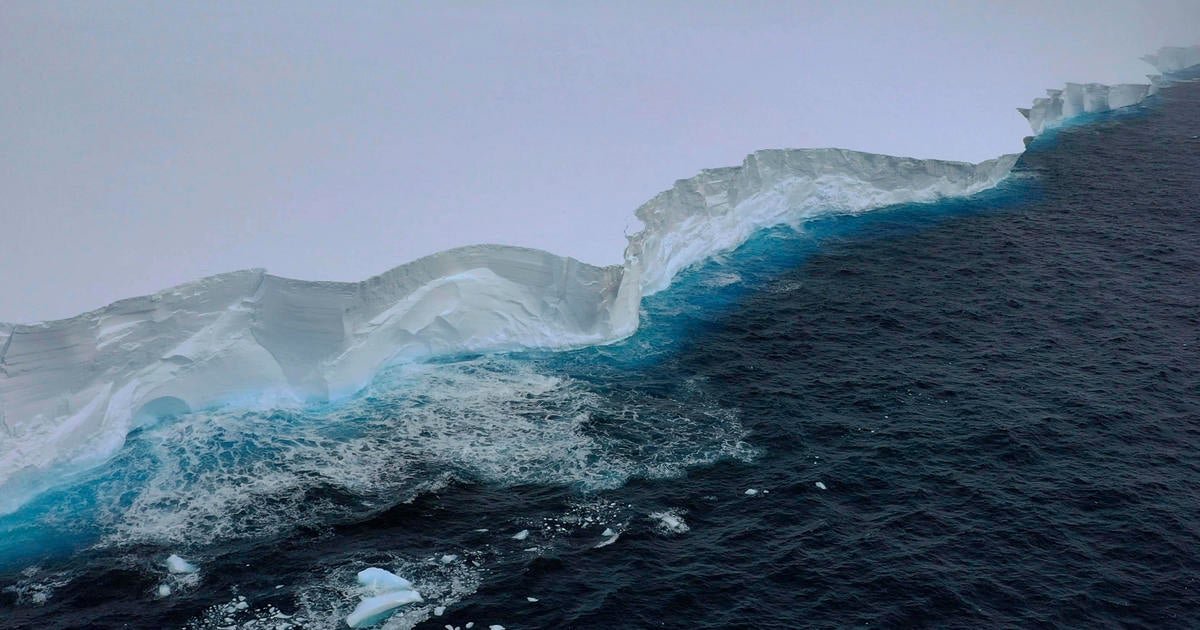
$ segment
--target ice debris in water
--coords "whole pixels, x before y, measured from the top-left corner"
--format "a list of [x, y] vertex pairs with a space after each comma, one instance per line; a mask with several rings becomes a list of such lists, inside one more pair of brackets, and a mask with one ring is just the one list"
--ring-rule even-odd
[[446, 606], [436, 606], [433, 611], [434, 615], [439, 617], [443, 615], [446, 609]]
[[512, 536], [512, 539], [520, 541], [525, 540], [529, 535], [529, 529], [525, 529]]
[[526, 600], [529, 602], [538, 602], [539, 600], [538, 598], [530, 597], [526, 597]]
[[497, 624], [494, 624], [489, 626], [489, 630], [505, 630], [505, 627], [501, 625]]
[[156, 594], [159, 598], [164, 598], [170, 596], [171, 592], [171, 587], [166, 584], [161, 584], [157, 587]]
[[175, 554], [171, 554], [166, 560], [166, 566], [170, 574], [192, 574], [198, 572], [198, 567]]
[[760, 492], [756, 489], [752, 488], [746, 490], [744, 494], [748, 496], [754, 496], [758, 494]]
[[592, 547], [594, 548], [601, 548], [612, 544], [620, 537], [620, 533], [610, 528], [606, 528], [602, 534], [606, 538]]
[[352, 628], [364, 628], [381, 622], [389, 616], [395, 608], [411, 603], [423, 601], [418, 592], [409, 590], [403, 590], [383, 594], [363, 599], [351, 614], [346, 617], [346, 624]]
[[376, 567], [372, 567], [359, 572], [357, 577], [359, 584], [367, 589], [368, 593], [345, 620], [350, 628], [364, 628], [381, 622], [391, 615], [393, 610], [406, 604], [423, 601], [421, 595], [413, 589], [411, 582], [388, 571]]
[[690, 527], [686, 524], [682, 518], [680, 510], [674, 509], [649, 514], [650, 518], [659, 521], [658, 528], [659, 532], [665, 534], [683, 534], [690, 530]]
[[444, 564], [449, 564], [457, 560], [459, 557], [455, 554], [446, 554], [441, 557], [441, 562]]
[[827, 486], [822, 482], [818, 481], [814, 483], [816, 487], [821, 490], [827, 490]]

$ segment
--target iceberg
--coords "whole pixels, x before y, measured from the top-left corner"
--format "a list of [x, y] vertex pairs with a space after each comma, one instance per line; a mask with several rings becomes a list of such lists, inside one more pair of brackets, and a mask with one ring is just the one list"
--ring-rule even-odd
[[[360, 282], [319, 282], [282, 278], [257, 268], [213, 276], [145, 296], [126, 299], [69, 319], [28, 324], [0, 323], [0, 514], [11, 513], [37, 494], [110, 459], [133, 430], [170, 417], [222, 405], [263, 408], [333, 401], [351, 397], [388, 365], [456, 354], [536, 349], [555, 350], [617, 342], [638, 330], [641, 298], [665, 289], [682, 270], [741, 245], [759, 230], [831, 214], [857, 213], [887, 206], [966, 196], [994, 187], [1008, 175], [1020, 155], [1008, 155], [976, 164], [886, 156], [834, 148], [760, 150], [736, 166], [704, 170], [654, 197], [634, 212], [643, 228], [628, 237], [623, 264], [600, 267], [540, 250], [498, 245], [479, 245], [448, 250], [414, 261]], [[1134, 104], [1170, 79], [1159, 79], [1151, 86], [1070, 84], [1022, 111], [1037, 133], [1071, 116]], [[1151, 61], [1165, 75], [1194, 59], [1194, 48], [1160, 50]]]
[[1200, 64], [1200, 44], [1187, 47], [1162, 47], [1156, 53], [1145, 56], [1141, 58], [1154, 67], [1159, 72], [1163, 74], [1170, 74], [1189, 69]]
[[1160, 75], [1148, 75], [1150, 84], [1121, 84], [1115, 85], [1066, 83], [1063, 89], [1047, 89], [1047, 97], [1034, 99], [1031, 108], [1018, 108], [1019, 112], [1027, 119], [1035, 136], [1083, 114], [1105, 112], [1129, 107], [1139, 104], [1171, 81], [1172, 76], [1200, 65], [1200, 45], [1189, 47], [1163, 47], [1157, 53], [1141, 57], [1158, 71]]

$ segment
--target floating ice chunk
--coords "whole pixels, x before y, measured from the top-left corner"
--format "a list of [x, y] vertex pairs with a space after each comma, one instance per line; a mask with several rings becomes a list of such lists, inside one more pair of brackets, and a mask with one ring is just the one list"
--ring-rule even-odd
[[529, 530], [525, 529], [512, 536], [512, 539], [520, 541], [525, 540], [529, 535]]
[[818, 489], [823, 490], [827, 490], [827, 486], [822, 482], [818, 481], [814, 484]]
[[683, 534], [691, 529], [683, 520], [680, 511], [676, 510], [666, 510], [668, 511], [657, 512], [649, 514], [650, 517], [659, 521], [658, 530], [664, 534]]
[[760, 492], [756, 489], [752, 488], [745, 490], [744, 494], [748, 496], [754, 496], [758, 494]]
[[198, 567], [175, 554], [171, 554], [166, 560], [166, 566], [170, 574], [192, 574], [198, 572]]
[[617, 541], [620, 536], [620, 533], [615, 531], [610, 528], [606, 528], [602, 534], [606, 538], [592, 547], [595, 548], [601, 548], [612, 544]]
[[156, 593], [159, 598], [164, 598], [170, 596], [172, 591], [170, 586], [167, 584], [160, 584], [157, 588]]
[[363, 628], [379, 623], [391, 614], [393, 610], [406, 604], [423, 601], [419, 593], [412, 590], [401, 590], [386, 593], [363, 599], [351, 614], [347, 616], [346, 621], [347, 625], [352, 628]]
[[457, 560], [459, 557], [455, 554], [447, 554], [442, 556], [440, 560], [444, 564], [449, 564]]
[[538, 602], [539, 600], [538, 598], [530, 597], [526, 597], [526, 600], [529, 602]]
[[468, 622], [465, 624], [465, 628], [466, 628], [469, 630], [474, 627], [474, 622]]
[[433, 611], [434, 615], [439, 617], [443, 615], [446, 609], [446, 606], [436, 606]]
[[489, 630], [505, 630], [505, 627], [501, 625], [497, 624], [494, 624], [489, 626]]
[[414, 590], [411, 582], [386, 570], [374, 566], [360, 571], [357, 575], [357, 582], [367, 589], [372, 595], [376, 595], [393, 591]]

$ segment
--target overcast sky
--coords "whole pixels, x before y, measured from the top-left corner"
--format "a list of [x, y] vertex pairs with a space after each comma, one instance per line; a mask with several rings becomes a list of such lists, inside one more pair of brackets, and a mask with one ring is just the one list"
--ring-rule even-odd
[[703, 168], [735, 164], [756, 148], [835, 146], [891, 154], [976, 161], [1020, 150], [1028, 128], [1014, 109], [1066, 81], [1140, 82], [1151, 69], [1137, 58], [1162, 46], [1200, 42], [1200, 2], [864, 2], [352, 3], [23, 2], [0, 2], [0, 321], [24, 322], [67, 316], [206, 275], [253, 266], [304, 279], [359, 280], [419, 256], [479, 241], [534, 246], [594, 263], [618, 263], [633, 210], [651, 196]]

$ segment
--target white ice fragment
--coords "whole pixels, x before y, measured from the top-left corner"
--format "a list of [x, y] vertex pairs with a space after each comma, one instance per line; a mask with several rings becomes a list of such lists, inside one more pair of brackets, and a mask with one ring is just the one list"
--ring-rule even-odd
[[602, 534], [606, 538], [592, 547], [595, 548], [601, 548], [612, 544], [618, 540], [620, 533], [610, 528], [606, 528]]
[[452, 563], [458, 559], [458, 556], [455, 554], [447, 554], [442, 556], [440, 560], [444, 564], [448, 564]]
[[818, 489], [823, 490], [827, 490], [827, 486], [822, 482], [818, 481], [814, 484]]
[[529, 531], [530, 530], [526, 529], [519, 532], [512, 536], [512, 539], [520, 541], [525, 540], [529, 535]]
[[376, 595], [394, 591], [413, 590], [413, 586], [411, 582], [386, 570], [376, 567], [371, 567], [360, 571], [357, 575], [357, 580], [360, 585], [366, 588], [371, 595]]
[[446, 606], [436, 606], [433, 611], [434, 615], [439, 617], [443, 615], [446, 609]]
[[538, 602], [539, 600], [538, 598], [530, 597], [526, 597], [526, 600], [529, 602]]
[[493, 624], [489, 626], [489, 630], [505, 630], [505, 627], [501, 625], [497, 624]]
[[198, 572], [198, 567], [175, 554], [171, 554], [166, 560], [166, 566], [170, 574], [192, 574]]
[[465, 624], [465, 628], [466, 628], [469, 630], [474, 627], [474, 622], [468, 622]]
[[745, 490], [744, 494], [748, 496], [754, 496], [758, 494], [760, 492], [757, 490], [752, 488]]
[[658, 520], [659, 524], [658, 528], [661, 533], [668, 534], [680, 534], [685, 533], [691, 529], [683, 520], [678, 510], [666, 510], [668, 511], [657, 512], [649, 514], [650, 518]]
[[157, 589], [156, 593], [159, 598], [164, 598], [170, 596], [171, 592], [172, 592], [171, 587], [167, 584], [160, 584]]
[[422, 601], [421, 596], [416, 591], [408, 590], [401, 590], [386, 593], [363, 599], [354, 610], [346, 619], [347, 625], [352, 628], [364, 628], [383, 621], [394, 609], [407, 604]]

